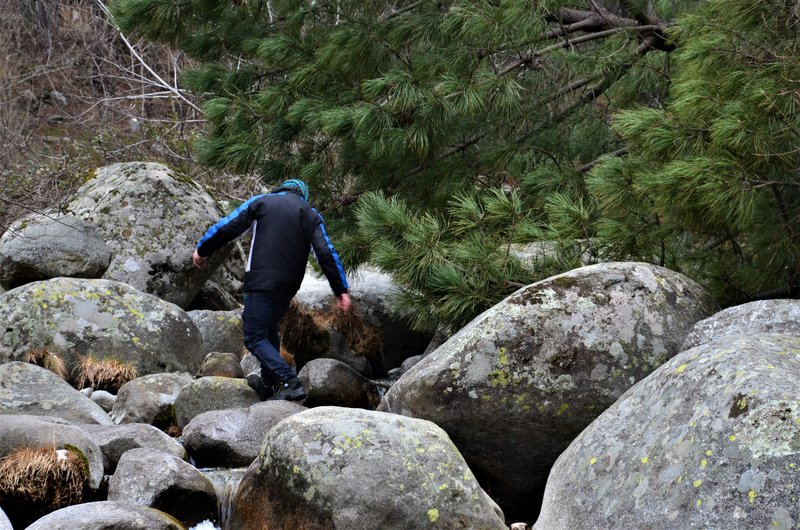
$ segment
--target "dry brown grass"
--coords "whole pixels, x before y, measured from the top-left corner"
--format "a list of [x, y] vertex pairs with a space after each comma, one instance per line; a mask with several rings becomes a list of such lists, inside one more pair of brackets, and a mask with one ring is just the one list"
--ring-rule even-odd
[[0, 461], [0, 499], [3, 503], [3, 509], [16, 528], [22, 528], [42, 516], [55, 510], [82, 502], [88, 475], [83, 456], [72, 450], [66, 450], [66, 458], [61, 458], [54, 448], [43, 448], [21, 447], [14, 450]]
[[324, 328], [336, 330], [344, 336], [355, 355], [374, 359], [380, 352], [382, 347], [381, 341], [376, 329], [366, 323], [360, 313], [353, 307], [350, 311], [346, 312], [336, 309], [329, 315], [318, 315], [315, 319], [318, 325]]
[[22, 361], [40, 366], [51, 371], [67, 381], [68, 378], [68, 371], [65, 362], [56, 354], [45, 349], [32, 349], [22, 356]]
[[296, 301], [292, 301], [286, 314], [281, 321], [280, 332], [282, 348], [294, 354], [310, 358], [320, 357], [326, 353], [329, 347], [329, 337], [327, 331], [317, 323], [312, 315], [300, 306]]
[[98, 359], [92, 356], [88, 356], [81, 358], [77, 367], [76, 385], [80, 389], [87, 387], [91, 387], [96, 390], [104, 390], [116, 394], [121, 386], [128, 382], [136, 377], [136, 371], [135, 367], [115, 359]]

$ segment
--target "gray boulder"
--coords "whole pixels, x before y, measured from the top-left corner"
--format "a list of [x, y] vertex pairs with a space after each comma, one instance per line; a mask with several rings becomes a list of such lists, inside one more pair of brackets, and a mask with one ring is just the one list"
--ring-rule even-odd
[[204, 412], [194, 417], [183, 430], [181, 439], [196, 465], [202, 468], [222, 467], [227, 468], [249, 466], [258, 455], [265, 435], [278, 422], [293, 414], [306, 410], [307, 408], [293, 401], [263, 401], [246, 408], [237, 408]]
[[331, 406], [353, 407], [374, 409], [380, 401], [379, 393], [374, 383], [364, 377], [347, 365], [337, 360], [324, 358], [313, 360], [304, 366], [298, 375], [304, 386], [307, 394], [304, 405], [310, 407], [326, 405]]
[[130, 423], [145, 423], [160, 427], [166, 427], [176, 423], [174, 403], [181, 388], [190, 383], [193, 379], [189, 373], [170, 373], [168, 374], [153, 374], [136, 378], [123, 385], [120, 389], [110, 415], [115, 424]]
[[[117, 396], [106, 391], [102, 390], [98, 390], [89, 393], [88, 397], [94, 402], [98, 404], [105, 412], [110, 413], [113, 409], [114, 404], [117, 398]], [[89, 386], [88, 389], [92, 389]]]
[[449, 340], [405, 373], [388, 391], [379, 409], [434, 421], [449, 434], [485, 488], [493, 492], [508, 516], [521, 520], [534, 516], [537, 506], [530, 500], [541, 495], [550, 466], [580, 431], [630, 387], [677, 353], [691, 325], [710, 314], [711, 298], [690, 279], [663, 268], [641, 263], [611, 263], [584, 267], [524, 287], [472, 321]]
[[76, 191], [75, 198], [62, 207], [69, 213], [92, 222], [97, 225], [112, 253], [111, 263], [102, 278], [122, 282], [182, 307], [187, 307], [211, 274], [227, 257], [227, 250], [215, 253], [208, 268], [199, 269], [192, 266], [191, 255], [197, 241], [207, 229], [221, 217], [221, 211], [208, 193], [190, 179], [161, 164], [153, 163], [131, 162], [110, 165], [96, 170], [93, 177]]
[[209, 352], [206, 356], [201, 366], [196, 373], [196, 377], [202, 377], [215, 376], [237, 378], [243, 378], [245, 375], [242, 368], [239, 356], [232, 353], [214, 352]]
[[123, 502], [101, 501], [80, 504], [61, 509], [51, 513], [33, 523], [25, 530], [186, 530], [183, 526], [171, 516], [163, 512], [147, 507]]
[[93, 278], [101, 276], [110, 263], [111, 253], [96, 226], [74, 216], [58, 214], [49, 215], [37, 214], [30, 214], [12, 224], [0, 238], [0, 282], [8, 286], [14, 287], [33, 281], [63, 276]]
[[694, 325], [684, 341], [683, 349], [689, 349], [698, 345], [715, 340], [725, 335], [763, 333], [776, 333], [800, 336], [800, 300], [782, 299], [784, 300], [769, 300], [752, 302], [728, 308], [718, 312]]
[[13, 530], [13, 528], [10, 521], [3, 510], [1, 508], [0, 511], [0, 530]]
[[203, 353], [223, 352], [239, 354], [243, 351], [242, 310], [238, 309], [227, 311], [195, 310], [187, 313], [203, 336]]
[[[408, 320], [394, 309], [398, 294], [398, 290], [391, 276], [379, 269], [371, 267], [364, 267], [348, 278], [350, 285], [349, 291], [355, 306], [367, 323], [376, 329], [381, 340], [384, 370], [399, 366], [405, 358], [422, 353], [431, 339], [431, 334], [411, 330]], [[320, 277], [309, 268], [296, 298], [308, 310], [329, 312], [333, 310], [335, 300], [325, 279]], [[382, 377], [386, 374], [372, 373], [373, 377]]]
[[151, 449], [139, 448], [124, 453], [120, 459], [115, 473], [109, 481], [108, 500], [143, 505], [168, 513], [189, 527], [208, 519], [214, 521], [217, 517], [216, 495], [213, 485], [202, 473], [188, 463], [172, 455]]
[[39, 416], [51, 416], [58, 417], [70, 422], [81, 423], [111, 424], [112, 422], [108, 414], [88, 397], [73, 388], [59, 376], [37, 365], [19, 362], [0, 363], [0, 414], [25, 414]]
[[257, 392], [249, 387], [245, 379], [211, 376], [197, 379], [188, 384], [181, 389], [175, 401], [175, 409], [177, 425], [182, 429], [196, 416], [206, 411], [245, 407], [261, 402]]
[[234, 501], [232, 527], [252, 530], [305, 528], [312, 529], [346, 528], [352, 530], [401, 527], [408, 530], [427, 528], [457, 528], [506, 529], [501, 512], [480, 487], [458, 451], [444, 432], [433, 423], [379, 412], [335, 407], [320, 407], [290, 416], [275, 426], [267, 433], [261, 453], [243, 478]]
[[3, 458], [19, 447], [52, 447], [57, 450], [70, 446], [80, 451], [86, 461], [89, 473], [88, 486], [96, 491], [100, 486], [104, 477], [103, 456], [99, 447], [80, 427], [66, 423], [61, 419], [42, 416], [21, 415], [0, 415], [0, 458]]
[[112, 358], [133, 366], [139, 375], [175, 371], [197, 371], [203, 358], [202, 337], [191, 319], [177, 306], [137, 290], [126, 284], [113, 281], [66, 278], [58, 278], [28, 284], [0, 295], [0, 321], [4, 322], [5, 331], [0, 337], [0, 361], [18, 360], [31, 349], [46, 349], [61, 356], [70, 368], [74, 367], [82, 356], [92, 356], [99, 359]]
[[596, 420], [563, 453], [552, 468], [536, 530], [615, 528], [619, 529], [728, 528], [795, 528], [800, 518], [798, 460], [800, 456], [800, 436], [797, 425], [800, 420], [800, 337], [770, 334], [755, 334], [748, 336], [727, 336], [680, 353], [630, 390]]
[[186, 459], [187, 455], [185, 448], [180, 443], [152, 425], [131, 423], [122, 425], [82, 425], [81, 428], [86, 432], [102, 451], [104, 467], [107, 475], [113, 474], [122, 455], [131, 449], [146, 448], [160, 451], [174, 456], [181, 459]]

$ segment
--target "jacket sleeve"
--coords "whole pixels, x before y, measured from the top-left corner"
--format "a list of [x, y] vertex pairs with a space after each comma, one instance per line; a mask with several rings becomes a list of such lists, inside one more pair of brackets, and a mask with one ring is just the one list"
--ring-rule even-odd
[[327, 233], [322, 216], [316, 210], [312, 209], [317, 221], [313, 229], [311, 241], [312, 248], [316, 259], [328, 281], [333, 292], [337, 296], [344, 293], [347, 293], [349, 288], [341, 261]]
[[197, 244], [197, 252], [202, 257], [207, 257], [246, 231], [251, 225], [255, 217], [256, 200], [264, 196], [260, 195], [252, 198], [244, 203], [234, 211], [209, 228]]

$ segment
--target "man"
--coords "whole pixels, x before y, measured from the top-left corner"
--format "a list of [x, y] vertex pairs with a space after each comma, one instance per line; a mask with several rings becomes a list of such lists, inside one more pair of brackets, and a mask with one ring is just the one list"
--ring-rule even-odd
[[243, 323], [245, 347], [261, 362], [261, 373], [248, 374], [247, 383], [257, 391], [262, 399], [277, 399], [300, 400], [306, 395], [294, 369], [280, 357], [279, 324], [291, 300], [299, 289], [304, 276], [310, 248], [314, 254], [334, 293], [337, 307], [347, 312], [351, 305], [346, 278], [339, 258], [327, 234], [321, 215], [308, 204], [308, 188], [302, 180], [294, 179], [283, 182], [274, 192], [253, 197], [211, 227], [200, 240], [192, 257], [195, 267], [205, 267], [207, 257], [252, 227], [252, 240], [245, 271]]

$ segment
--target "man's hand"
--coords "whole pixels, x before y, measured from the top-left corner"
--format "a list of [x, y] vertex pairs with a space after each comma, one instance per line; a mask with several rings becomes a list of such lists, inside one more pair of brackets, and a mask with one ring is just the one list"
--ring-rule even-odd
[[335, 298], [337, 298], [336, 304], [337, 308], [347, 313], [350, 309], [352, 301], [351, 300], [350, 295], [346, 293], [343, 293]]
[[192, 261], [195, 267], [200, 268], [205, 268], [207, 265], [206, 259], [202, 257], [198, 254], [197, 250], [195, 250], [192, 256]]

